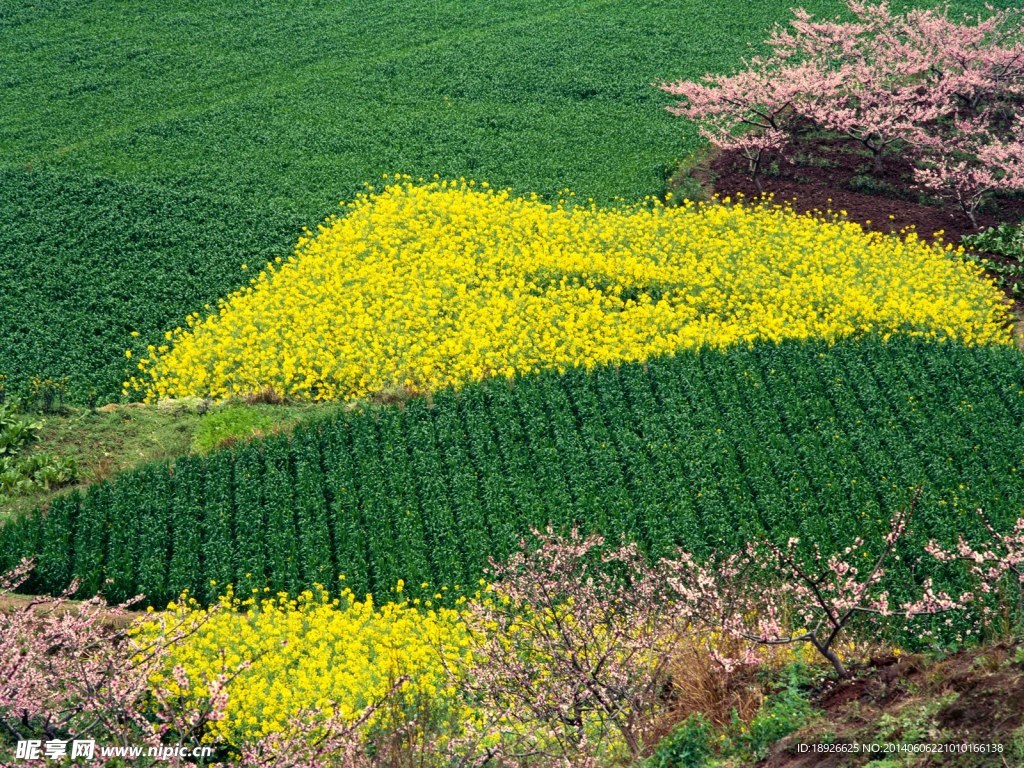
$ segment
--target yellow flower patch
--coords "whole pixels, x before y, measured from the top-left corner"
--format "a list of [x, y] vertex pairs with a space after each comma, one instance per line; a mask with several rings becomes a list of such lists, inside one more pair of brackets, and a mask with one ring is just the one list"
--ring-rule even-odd
[[396, 386], [427, 390], [500, 376], [646, 358], [683, 349], [795, 338], [837, 339], [862, 332], [899, 333], [978, 344], [1011, 342], [1005, 300], [980, 269], [959, 259], [952, 249], [928, 245], [912, 233], [901, 239], [863, 231], [856, 223], [824, 221], [772, 205], [685, 204], [669, 208], [651, 199], [642, 205], [605, 210], [563, 202], [553, 205], [463, 181], [401, 182], [364, 196], [299, 240], [293, 256], [268, 265], [248, 286], [221, 301], [211, 316], [193, 315], [139, 363], [141, 374], [129, 383], [151, 399], [188, 396], [232, 397], [269, 388], [295, 399], [352, 399]]
[[[380, 701], [402, 676], [408, 678], [393, 700], [411, 708], [429, 700], [433, 714], [463, 720], [473, 714], [460, 703], [445, 668], [456, 671], [470, 658], [470, 637], [461, 613], [455, 609], [422, 610], [403, 602], [376, 606], [369, 595], [361, 602], [348, 590], [335, 600], [321, 587], [291, 599], [282, 594], [272, 599], [239, 601], [230, 590], [221, 600], [221, 609], [209, 612], [192, 602], [169, 606], [177, 621], [194, 622], [198, 628], [182, 642], [173, 646], [167, 669], [181, 664], [190, 683], [189, 694], [198, 698], [207, 697], [210, 683], [220, 674], [236, 675], [227, 686], [228, 700], [225, 718], [212, 724], [206, 738], [235, 744], [287, 729], [288, 720], [308, 708], [326, 714], [337, 708], [345, 719], [355, 720], [367, 706]], [[142, 639], [160, 634], [163, 624], [158, 617], [143, 623], [138, 630]]]

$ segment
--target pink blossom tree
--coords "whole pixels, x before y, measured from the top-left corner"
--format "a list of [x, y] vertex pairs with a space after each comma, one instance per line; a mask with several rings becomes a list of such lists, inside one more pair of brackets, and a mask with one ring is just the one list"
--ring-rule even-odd
[[683, 82], [660, 84], [662, 89], [683, 99], [668, 110], [698, 122], [703, 135], [717, 147], [742, 151], [755, 178], [766, 152], [775, 151], [793, 139], [793, 127], [805, 123], [848, 137], [871, 152], [873, 173], [884, 171], [884, 157], [895, 144], [927, 157], [950, 131], [953, 116], [984, 117], [986, 130], [997, 136], [1002, 126], [1018, 118], [1024, 89], [1024, 36], [1021, 9], [994, 12], [987, 18], [951, 20], [945, 11], [919, 8], [897, 16], [886, 5], [847, 0], [854, 21], [820, 21], [798, 8], [788, 27], [776, 27], [767, 41], [771, 54], [745, 62], [745, 70], [730, 76], [708, 76], [703, 83]]
[[[904, 535], [918, 496], [905, 508], [893, 514], [879, 554], [869, 559], [867, 569], [860, 565], [868, 556], [860, 536], [838, 553], [824, 557], [816, 546], [810, 558], [798, 556], [798, 538], [790, 538], [784, 547], [767, 540], [752, 541], [743, 551], [702, 563], [684, 552], [664, 563], [671, 574], [668, 581], [685, 616], [710, 623], [710, 629], [763, 646], [809, 643], [830, 664], [840, 678], [848, 673], [835, 648], [844, 631], [855, 618], [864, 614], [890, 618], [897, 613], [882, 585], [887, 560], [892, 557], [896, 544]], [[899, 605], [898, 612], [908, 618], [957, 610], [972, 598], [968, 593], [955, 600], [943, 592], [934, 592], [930, 581], [924, 584], [920, 599]], [[759, 661], [756, 652], [749, 649], [741, 659], [722, 658], [723, 667]]]
[[983, 118], [965, 119], [956, 118], [954, 122], [955, 129], [950, 133], [920, 137], [918, 144], [927, 150], [922, 153], [921, 166], [914, 171], [915, 182], [921, 188], [941, 197], [953, 200], [974, 227], [978, 227], [977, 214], [982, 205], [996, 192], [1024, 189], [1024, 125], [1017, 124], [1008, 138], [1002, 140], [992, 133], [989, 122]]
[[977, 18], [974, 24], [956, 22], [934, 9], [917, 9], [909, 11], [901, 30], [905, 47], [918, 52], [931, 62], [926, 76], [929, 87], [946, 80], [943, 88], [954, 97], [953, 108], [968, 115], [975, 115], [985, 109], [1001, 107], [1024, 96], [1024, 8], [995, 11], [987, 18]]
[[501, 745], [490, 748], [491, 755], [515, 762], [537, 755], [575, 764], [600, 750], [610, 733], [619, 733], [633, 757], [642, 753], [644, 728], [664, 684], [673, 615], [665, 594], [663, 574], [649, 566], [634, 543], [606, 549], [600, 535], [582, 537], [576, 529], [563, 539], [548, 526], [545, 533], [534, 531], [536, 545], [520, 540], [520, 549], [501, 565], [492, 561], [487, 599], [471, 602], [469, 621], [478, 641], [477, 660], [469, 672], [470, 694], [492, 712], [502, 713], [492, 724], [501, 736]]
[[924, 88], [923, 82], [936, 63], [937, 52], [913, 43], [916, 38], [908, 32], [918, 17], [895, 17], [884, 2], [879, 5], [850, 1], [847, 5], [857, 18], [854, 22], [816, 21], [804, 10], [796, 9], [789, 29], [776, 27], [768, 41], [776, 58], [784, 64], [779, 71], [789, 78], [792, 62], [813, 62], [836, 76], [815, 99], [801, 101], [803, 116], [822, 128], [848, 136], [871, 152], [875, 174], [883, 171], [883, 154], [896, 142], [911, 142], [923, 134], [924, 126], [947, 114], [950, 95], [945, 80], [939, 79]]

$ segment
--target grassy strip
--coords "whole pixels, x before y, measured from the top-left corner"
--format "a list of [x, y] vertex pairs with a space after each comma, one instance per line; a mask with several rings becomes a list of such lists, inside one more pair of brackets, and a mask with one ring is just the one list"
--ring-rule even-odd
[[[210, 406], [204, 401], [165, 401], [148, 407], [137, 403], [119, 407], [109, 406], [94, 410], [69, 406], [64, 412], [42, 416], [43, 427], [33, 449], [73, 459], [78, 467], [80, 484], [89, 485], [100, 482], [148, 462], [171, 460], [189, 453], [203, 454], [219, 446], [259, 436], [286, 432], [312, 414], [326, 414], [342, 407], [334, 405], [242, 405]], [[20, 515], [75, 489], [48, 492], [41, 489], [35, 493], [17, 496], [0, 496], [0, 521]]]

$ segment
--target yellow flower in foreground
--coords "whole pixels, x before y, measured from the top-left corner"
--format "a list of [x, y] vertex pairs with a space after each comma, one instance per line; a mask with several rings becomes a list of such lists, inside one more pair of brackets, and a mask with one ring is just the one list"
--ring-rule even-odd
[[[335, 600], [320, 586], [291, 599], [282, 595], [245, 606], [230, 590], [221, 600], [221, 609], [209, 613], [191, 601], [168, 606], [180, 618], [195, 620], [199, 628], [174, 648], [167, 669], [180, 664], [193, 684], [191, 694], [201, 697], [207, 694], [207, 685], [221, 673], [232, 673], [248, 660], [252, 665], [240, 671], [228, 685], [228, 703], [225, 718], [211, 725], [209, 736], [236, 745], [247, 738], [282, 730], [290, 717], [315, 704], [326, 712], [336, 704], [345, 717], [356, 718], [366, 706], [381, 699], [399, 676], [410, 677], [400, 696], [410, 705], [427, 695], [436, 707], [464, 707], [453, 695], [445, 696], [450, 684], [445, 668], [459, 670], [471, 649], [469, 632], [459, 611], [448, 609], [424, 611], [403, 602], [375, 607], [371, 600], [359, 601], [348, 590]], [[160, 631], [160, 622], [154, 619], [141, 624], [142, 637]], [[468, 710], [455, 715], [462, 719], [472, 714]]]
[[300, 239], [291, 258], [271, 264], [245, 287], [223, 300], [205, 319], [194, 316], [170, 335], [174, 343], [151, 350], [133, 384], [151, 399], [197, 395], [225, 398], [273, 387], [278, 393], [302, 400], [355, 399], [396, 385], [426, 390], [493, 377], [641, 359], [686, 348], [719, 347], [788, 338], [837, 339], [862, 332], [899, 333], [978, 344], [1011, 342], [1004, 297], [976, 266], [962, 262], [957, 252], [926, 244], [911, 232], [902, 239], [863, 231], [858, 224], [812, 218], [778, 206], [684, 205], [668, 208], [657, 202], [608, 210], [568, 203], [551, 205], [464, 182], [435, 181], [423, 185], [400, 181], [379, 193], [365, 195]]

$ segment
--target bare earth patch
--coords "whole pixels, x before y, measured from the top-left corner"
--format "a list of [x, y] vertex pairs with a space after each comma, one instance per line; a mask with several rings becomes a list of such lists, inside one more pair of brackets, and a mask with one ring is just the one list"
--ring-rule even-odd
[[[768, 758], [758, 765], [763, 768], [849, 768], [871, 764], [888, 756], [887, 766], [981, 768], [985, 766], [1019, 766], [1024, 764], [1024, 643], [1016, 641], [961, 652], [937, 661], [914, 655], [879, 657], [856, 670], [854, 679], [831, 685], [818, 692], [813, 704], [825, 713], [817, 722], [779, 741]], [[896, 743], [919, 744], [1001, 744], [1002, 753], [960, 753], [951, 752], [870, 754], [865, 751], [841, 753], [815, 753], [812, 748], [801, 751], [800, 745], [829, 744], [855, 745]]]

